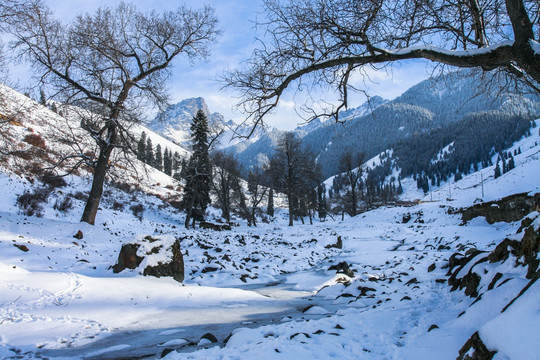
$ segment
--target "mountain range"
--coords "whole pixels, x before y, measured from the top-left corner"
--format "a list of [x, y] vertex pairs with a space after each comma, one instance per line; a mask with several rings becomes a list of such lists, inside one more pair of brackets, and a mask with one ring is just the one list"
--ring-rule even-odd
[[[502, 90], [483, 86], [481, 75], [462, 72], [456, 72], [423, 81], [413, 86], [396, 99], [390, 101], [375, 95], [358, 107], [348, 109], [340, 113], [340, 123], [329, 120], [316, 119], [306, 125], [297, 127], [294, 131], [302, 140], [304, 146], [315, 154], [321, 167], [323, 178], [327, 178], [340, 172], [339, 163], [344, 150], [366, 153], [367, 158], [375, 156], [401, 140], [406, 139], [416, 134], [423, 134], [436, 129], [442, 129], [470, 114], [489, 111], [497, 111], [511, 115], [536, 116], [540, 114], [540, 103], [537, 97], [516, 94], [506, 89]], [[189, 124], [198, 109], [202, 109], [208, 117], [211, 126], [224, 130], [220, 140], [219, 148], [234, 154], [245, 170], [254, 166], [272, 156], [277, 142], [284, 131], [273, 128], [258, 127], [252, 137], [244, 139], [251, 129], [250, 124], [236, 125], [230, 120], [226, 121], [221, 114], [211, 112], [202, 98], [184, 100], [170, 107], [148, 124], [149, 128], [185, 148], [189, 148]]]

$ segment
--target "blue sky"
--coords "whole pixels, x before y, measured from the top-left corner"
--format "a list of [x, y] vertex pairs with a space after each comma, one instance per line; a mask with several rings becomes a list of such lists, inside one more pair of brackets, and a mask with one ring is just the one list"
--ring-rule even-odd
[[[173, 75], [168, 84], [168, 88], [173, 103], [186, 98], [201, 96], [205, 99], [211, 111], [223, 114], [226, 119], [232, 119], [239, 123], [246, 117], [233, 107], [237, 101], [231, 90], [222, 90], [222, 85], [217, 80], [218, 76], [228, 69], [236, 68], [249, 56], [256, 43], [257, 35], [262, 36], [260, 30], [258, 35], [254, 23], [261, 14], [261, 0], [221, 0], [203, 2], [195, 0], [176, 1], [152, 0], [138, 0], [132, 1], [140, 10], [171, 10], [183, 3], [189, 7], [198, 8], [206, 4], [214, 7], [223, 33], [213, 47], [211, 56], [207, 61], [189, 65], [187, 60], [181, 59], [174, 64]], [[369, 95], [378, 95], [388, 99], [395, 98], [408, 88], [429, 76], [425, 62], [416, 61], [393, 65], [391, 69], [378, 71], [374, 70], [369, 71], [371, 82], [365, 83], [359, 79], [355, 85], [368, 91]], [[76, 15], [85, 12], [91, 13], [101, 6], [116, 6], [121, 0], [46, 0], [47, 4], [52, 8], [58, 18], [68, 21]], [[276, 112], [266, 119], [267, 124], [282, 129], [293, 129], [303, 121], [294, 109], [303, 103], [302, 94], [295, 95], [290, 91], [284, 97]], [[350, 106], [356, 107], [365, 101], [365, 97], [359, 94], [351, 97]], [[24, 71], [17, 72], [24, 78]]]

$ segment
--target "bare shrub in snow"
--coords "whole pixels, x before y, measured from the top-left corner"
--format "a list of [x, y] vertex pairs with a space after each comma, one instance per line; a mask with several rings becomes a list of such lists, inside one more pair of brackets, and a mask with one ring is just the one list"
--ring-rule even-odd
[[74, 207], [73, 202], [70, 197], [67, 197], [67, 196], [62, 199], [57, 199], [53, 207], [56, 210], [65, 213]]
[[43, 208], [42, 204], [46, 202], [50, 193], [50, 190], [45, 188], [39, 188], [33, 192], [27, 191], [21, 195], [17, 199], [17, 204], [21, 209], [26, 216], [32, 216], [43, 217]]
[[131, 212], [132, 210], [133, 215], [137, 217], [138, 219], [142, 221], [144, 209], [144, 207], [142, 204], [138, 203], [131, 206], [130, 207]]

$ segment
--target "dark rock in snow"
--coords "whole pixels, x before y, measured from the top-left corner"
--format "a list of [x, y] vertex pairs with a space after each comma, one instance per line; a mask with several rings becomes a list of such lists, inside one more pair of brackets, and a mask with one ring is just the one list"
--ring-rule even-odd
[[427, 271], [430, 272], [434, 271], [436, 269], [436, 265], [437, 264], [433, 263], [428, 267]]
[[29, 250], [29, 249], [26, 245], [22, 244], [24, 245], [16, 244], [12, 244], [20, 250], [24, 252], [28, 252]]
[[203, 221], [199, 223], [200, 228], [207, 229], [209, 229], [217, 231], [231, 230], [231, 226], [227, 224], [217, 224]]
[[348, 262], [340, 262], [339, 264], [330, 266], [328, 270], [336, 270], [337, 273], [342, 273], [350, 277], [354, 277], [354, 272], [352, 271], [347, 263]]
[[205, 339], [208, 340], [213, 343], [217, 343], [218, 341], [216, 337], [211, 333], [205, 333], [201, 338], [201, 340]]
[[428, 332], [430, 332], [435, 329], [439, 329], [439, 327], [435, 324], [433, 324], [429, 327]]
[[338, 236], [337, 238], [337, 242], [335, 244], [331, 244], [324, 247], [327, 249], [333, 248], [342, 249], [343, 247], [343, 245], [341, 236]]
[[166, 356], [170, 353], [174, 351], [174, 349], [169, 348], [165, 348], [162, 352], [160, 356], [160, 358], [164, 358]]
[[480, 216], [484, 216], [488, 223], [492, 224], [499, 221], [510, 222], [517, 221], [521, 219], [526, 215], [535, 210], [540, 206], [540, 193], [531, 196], [526, 193], [522, 193], [509, 196], [497, 201], [481, 203], [465, 209], [460, 210], [462, 216], [462, 220], [466, 222]]
[[207, 266], [209, 267], [202, 268], [204, 269], [200, 272], [204, 273], [213, 272], [218, 270], [218, 268], [217, 267], [213, 267]]
[[141, 245], [138, 244], [123, 244], [120, 252], [118, 258], [117, 263], [113, 267], [113, 272], [118, 273], [126, 269], [134, 269], [138, 267], [144, 258], [137, 255], [137, 251]]
[[181, 283], [184, 279], [184, 265], [183, 256], [180, 250], [180, 245], [178, 240], [176, 240], [171, 247], [172, 254], [172, 258], [170, 262], [164, 263], [159, 263], [154, 266], [148, 266], [143, 270], [143, 275], [148, 276], [154, 276], [156, 277], [167, 276], [174, 277], [172, 278]]
[[[475, 332], [467, 341], [459, 351], [459, 355], [456, 360], [490, 360], [493, 358], [497, 351], [490, 351], [485, 345], [482, 341], [478, 333], [479, 332]], [[469, 351], [472, 349], [474, 351]]]
[[148, 276], [153, 276], [157, 277], [168, 276], [173, 277], [176, 281], [181, 282], [184, 280], [184, 266], [183, 255], [180, 248], [180, 242], [177, 238], [167, 242], [161, 239], [148, 236], [143, 239], [141, 243], [131, 243], [123, 244], [116, 263], [113, 267], [113, 272], [118, 273], [126, 269], [134, 269], [138, 268], [147, 256], [150, 260], [153, 255], [158, 255], [163, 252], [167, 253], [168, 262], [159, 261], [155, 264], [146, 266], [142, 271], [143, 275]]

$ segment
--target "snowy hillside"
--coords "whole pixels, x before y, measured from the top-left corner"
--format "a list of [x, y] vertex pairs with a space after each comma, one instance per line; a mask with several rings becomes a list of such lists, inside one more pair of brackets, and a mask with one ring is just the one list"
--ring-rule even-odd
[[[522, 150], [515, 157], [515, 168], [495, 180], [493, 166], [472, 173], [457, 182], [443, 183], [425, 196], [411, 179], [403, 179], [403, 198], [424, 200], [410, 207], [383, 207], [352, 217], [289, 227], [284, 209], [278, 209], [274, 218], [253, 228], [237, 217], [231, 230], [183, 229], [185, 215], [162, 201], [174, 193], [174, 181], [151, 168], [136, 187], [107, 184], [95, 227], [79, 221], [89, 180], [85, 171], [66, 177], [66, 183], [46, 186], [31, 175], [29, 157], [13, 151], [31, 151], [49, 163], [69, 149], [51, 134], [69, 129], [63, 125], [67, 120], [17, 93], [4, 90], [16, 108], [4, 106], [3, 145], [12, 154], [0, 156], [0, 204], [0, 359], [116, 359], [120, 358], [223, 359], [463, 359], [485, 350], [495, 359], [533, 359], [540, 353], [538, 259], [540, 247], [540, 187], [540, 137], [536, 126], [530, 136], [517, 141], [509, 151]], [[184, 270], [182, 283], [168, 276], [143, 276], [148, 267], [171, 260], [160, 251], [172, 243], [179, 244]], [[123, 244], [139, 245], [136, 255], [144, 259], [133, 268], [114, 273]], [[45, 193], [32, 216], [20, 195]], [[391, 155], [387, 153], [369, 160], [366, 166], [373, 168]], [[219, 210], [209, 209], [206, 220], [219, 221]], [[22, 140], [29, 134], [40, 134], [46, 144], [29, 140]], [[138, 171], [144, 172], [144, 165], [135, 161]], [[482, 205], [482, 201], [499, 201]]]

